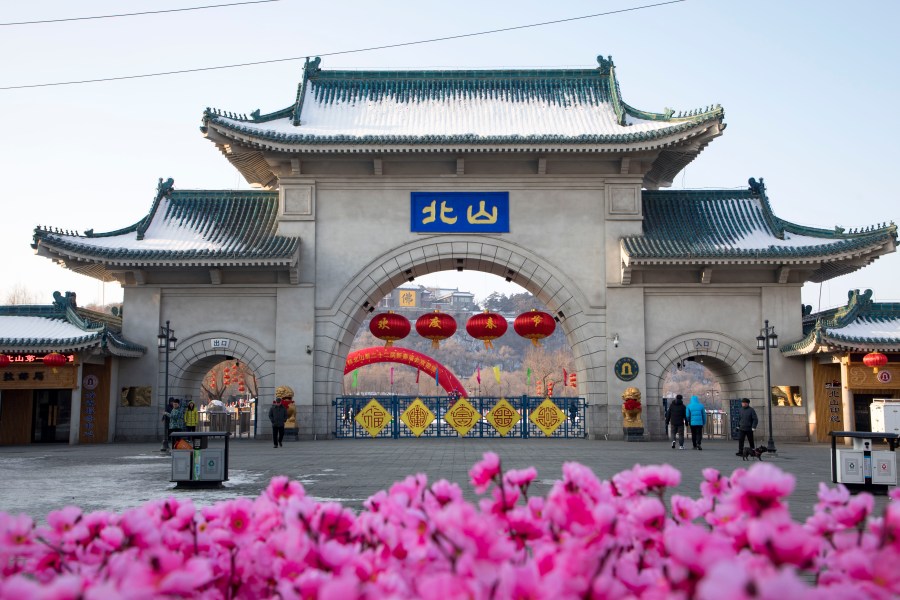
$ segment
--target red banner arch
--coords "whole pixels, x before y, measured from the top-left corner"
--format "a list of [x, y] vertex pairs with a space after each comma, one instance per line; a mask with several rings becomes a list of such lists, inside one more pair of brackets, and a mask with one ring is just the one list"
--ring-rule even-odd
[[467, 393], [463, 385], [449, 369], [428, 356], [413, 350], [394, 346], [390, 347], [371, 347], [352, 352], [348, 356], [345, 365], [344, 375], [348, 374], [357, 368], [371, 364], [385, 362], [395, 362], [414, 367], [426, 373], [433, 379], [437, 373], [438, 382], [445, 391], [449, 392], [457, 390], [462, 396], [467, 397]]

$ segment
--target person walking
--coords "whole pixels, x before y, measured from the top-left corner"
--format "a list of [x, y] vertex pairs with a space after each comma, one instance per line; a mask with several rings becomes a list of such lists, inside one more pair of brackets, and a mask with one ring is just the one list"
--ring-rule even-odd
[[706, 422], [706, 411], [705, 407], [699, 400], [698, 396], [692, 395], [689, 403], [686, 409], [686, 419], [691, 429], [691, 436], [693, 448], [702, 451], [702, 442], [703, 428]]
[[283, 441], [285, 429], [285, 423], [287, 419], [287, 411], [280, 397], [276, 397], [273, 405], [269, 408], [268, 416], [272, 425], [273, 433], [273, 443], [276, 448], [283, 446]]
[[666, 414], [666, 422], [667, 428], [671, 426], [672, 443], [670, 444], [673, 450], [676, 446], [676, 439], [678, 442], [680, 450], [684, 450], [684, 429], [686, 421], [686, 407], [684, 404], [682, 395], [678, 394]]
[[199, 421], [199, 413], [193, 401], [189, 401], [186, 409], [184, 413], [184, 422], [186, 431], [192, 432], [196, 431]]
[[741, 408], [739, 414], [739, 421], [738, 425], [739, 433], [739, 444], [737, 456], [743, 456], [744, 444], [746, 438], [749, 442], [749, 446], [752, 450], [755, 446], [754, 439], [754, 432], [759, 422], [756, 411], [751, 407], [749, 398], [741, 398]]

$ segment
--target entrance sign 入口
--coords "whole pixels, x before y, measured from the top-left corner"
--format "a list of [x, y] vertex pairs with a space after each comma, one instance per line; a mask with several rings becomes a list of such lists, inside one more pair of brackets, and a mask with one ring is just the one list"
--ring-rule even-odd
[[509, 192], [411, 192], [411, 232], [457, 233], [509, 233]]

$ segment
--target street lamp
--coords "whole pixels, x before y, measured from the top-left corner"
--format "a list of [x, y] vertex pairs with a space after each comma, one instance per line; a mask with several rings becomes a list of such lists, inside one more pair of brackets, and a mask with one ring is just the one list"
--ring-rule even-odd
[[774, 454], [776, 451], [773, 435], [772, 413], [771, 400], [771, 377], [769, 348], [777, 348], [777, 337], [774, 326], [769, 327], [769, 321], [765, 319], [765, 324], [764, 328], [760, 330], [760, 335], [756, 337], [758, 350], [764, 350], [765, 358], [765, 386], [764, 400], [766, 404], [768, 416], [768, 434], [767, 451]]
[[[165, 326], [160, 326], [160, 332], [158, 336], [158, 349], [165, 352], [165, 367], [164, 394], [163, 403], [167, 403], [169, 396], [169, 375], [170, 353], [175, 351], [177, 339], [174, 334], [174, 330], [170, 326], [170, 321], [167, 320]], [[168, 435], [164, 434], [161, 451], [167, 451], [169, 442]], [[158, 426], [161, 419], [156, 421]]]

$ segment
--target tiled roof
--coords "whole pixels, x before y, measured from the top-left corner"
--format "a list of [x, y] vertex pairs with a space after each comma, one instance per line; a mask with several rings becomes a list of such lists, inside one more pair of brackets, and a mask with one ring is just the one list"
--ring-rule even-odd
[[278, 202], [277, 192], [259, 191], [244, 191], [174, 190], [170, 179], [167, 188], [157, 195], [149, 214], [136, 224], [116, 231], [98, 234], [88, 230], [84, 235], [39, 227], [35, 229], [33, 247], [59, 256], [119, 266], [244, 266], [277, 265], [288, 266], [295, 264], [300, 238], [280, 236], [276, 233]]
[[714, 190], [646, 191], [642, 193], [644, 216], [642, 235], [623, 238], [622, 245], [626, 263], [630, 266], [638, 265], [692, 263], [697, 264], [762, 263], [795, 264], [822, 261], [822, 265], [812, 277], [811, 281], [820, 281], [861, 268], [857, 261], [851, 264], [846, 260], [875, 252], [893, 251], [897, 241], [897, 228], [895, 224], [877, 226], [857, 231], [846, 231], [838, 227], [833, 230], [811, 228], [787, 222], [773, 215], [763, 186], [748, 190]]
[[293, 106], [265, 115], [254, 112], [250, 117], [207, 108], [203, 118], [203, 132], [214, 129], [221, 134], [251, 137], [254, 145], [271, 148], [335, 146], [351, 150], [357, 147], [426, 146], [502, 146], [551, 148], [562, 145], [575, 145], [584, 149], [598, 146], [643, 144], [642, 148], [662, 146], [690, 136], [689, 132], [704, 124], [721, 124], [725, 114], [720, 106], [710, 106], [683, 114], [642, 112], [627, 105], [621, 99], [612, 60], [598, 57], [598, 69], [457, 71], [326, 71], [319, 69], [319, 58], [307, 64]]
[[54, 305], [26, 305], [0, 306], [0, 352], [18, 353], [41, 352], [76, 352], [97, 347], [102, 353], [125, 357], [139, 357], [146, 353], [146, 347], [126, 340], [121, 333], [121, 328], [111, 324], [121, 320], [116, 318], [96, 320], [92, 318], [96, 313], [77, 308], [73, 294], [67, 293], [64, 297], [56, 291]]
[[846, 306], [804, 316], [804, 330], [806, 334], [801, 340], [781, 346], [781, 351], [786, 356], [799, 356], [821, 352], [870, 352], [874, 351], [891, 352], [900, 351], [900, 303], [877, 303], [872, 301], [872, 290], [867, 290], [861, 294], [858, 289], [848, 293], [848, 302]]

